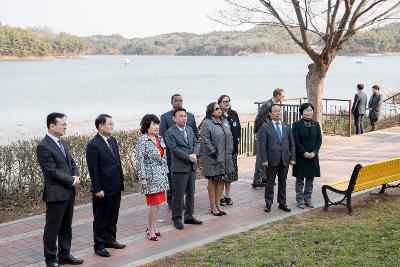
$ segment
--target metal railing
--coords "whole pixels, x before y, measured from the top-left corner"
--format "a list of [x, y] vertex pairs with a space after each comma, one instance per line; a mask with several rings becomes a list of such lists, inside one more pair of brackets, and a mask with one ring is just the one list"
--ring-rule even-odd
[[255, 141], [254, 126], [254, 122], [243, 122], [245, 123], [241, 123], [241, 137], [238, 150], [239, 150], [237, 155], [246, 157], [254, 155], [255, 147]]

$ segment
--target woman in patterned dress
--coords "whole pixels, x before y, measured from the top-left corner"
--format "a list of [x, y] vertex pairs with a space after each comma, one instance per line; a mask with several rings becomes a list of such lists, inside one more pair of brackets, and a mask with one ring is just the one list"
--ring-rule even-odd
[[166, 146], [162, 138], [159, 134], [159, 124], [160, 122], [157, 116], [153, 114], [146, 114], [141, 121], [141, 133], [144, 134], [140, 137], [136, 146], [136, 155], [137, 173], [140, 181], [141, 189], [140, 188], [141, 193], [145, 194], [147, 203], [149, 207], [148, 224], [146, 231], [146, 235], [150, 241], [157, 241], [161, 233], [156, 231], [156, 220], [158, 213], [160, 204], [166, 201], [165, 192], [169, 187], [167, 174], [168, 170], [166, 155], [165, 150]]

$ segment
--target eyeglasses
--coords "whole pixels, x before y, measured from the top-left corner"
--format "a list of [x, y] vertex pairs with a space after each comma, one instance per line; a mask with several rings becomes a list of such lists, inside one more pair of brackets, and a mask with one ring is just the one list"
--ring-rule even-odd
[[217, 107], [213, 109], [216, 111], [221, 109], [219, 108], [221, 107]]
[[228, 100], [226, 101], [222, 101], [222, 103], [230, 103], [232, 101]]

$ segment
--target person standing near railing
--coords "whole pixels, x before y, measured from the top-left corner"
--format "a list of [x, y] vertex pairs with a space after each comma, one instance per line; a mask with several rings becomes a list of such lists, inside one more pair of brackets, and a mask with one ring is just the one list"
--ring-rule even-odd
[[371, 127], [371, 131], [375, 131], [377, 127], [377, 122], [380, 116], [381, 108], [383, 100], [382, 96], [380, 93], [380, 88], [377, 84], [372, 87], [372, 93], [373, 93], [368, 103], [369, 116]]
[[361, 134], [363, 134], [363, 118], [366, 113], [367, 97], [367, 95], [363, 92], [364, 86], [363, 84], [358, 84], [357, 87], [358, 92], [357, 93], [354, 98], [354, 100], [352, 108], [352, 112], [354, 117], [354, 121], [356, 130], [356, 135]]
[[[280, 103], [284, 100], [285, 94], [284, 89], [278, 88], [273, 91], [273, 97], [267, 101], [262, 104], [258, 111], [254, 124], [254, 133], [257, 134], [258, 130], [262, 126], [264, 122], [270, 120], [269, 115], [269, 110], [272, 105]], [[256, 158], [255, 169], [252, 186], [253, 188], [260, 187], [265, 187], [266, 183], [265, 169], [262, 165], [261, 158], [261, 154], [259, 149], [257, 145], [256, 150]]]
[[319, 123], [313, 120], [312, 119], [314, 112], [314, 106], [309, 103], [303, 103], [299, 109], [302, 119], [293, 123], [292, 128], [293, 135], [296, 147], [296, 163], [293, 167], [293, 176], [296, 177], [296, 183], [295, 185], [297, 206], [303, 210], [306, 206], [312, 208], [314, 207], [311, 201], [311, 197], [313, 189], [313, 185], [314, 177], [320, 177], [319, 151], [322, 141], [321, 129]]
[[257, 134], [257, 141], [260, 148], [262, 164], [266, 169], [267, 184], [265, 188], [265, 201], [266, 205], [264, 211], [266, 212], [270, 212], [274, 197], [274, 183], [277, 175], [278, 177], [278, 192], [277, 201], [279, 204], [278, 208], [286, 212], [290, 212], [291, 210], [286, 203], [286, 182], [289, 165], [295, 165], [295, 145], [291, 128], [288, 124], [282, 121], [282, 111], [280, 105], [274, 103], [271, 107], [269, 112], [271, 120], [266, 123], [263, 123]]
[[219, 216], [226, 215], [226, 213], [221, 207], [219, 199], [221, 197], [223, 188], [224, 182], [230, 180], [229, 176], [231, 175], [234, 170], [232, 160], [233, 142], [229, 124], [223, 117], [220, 106], [215, 101], [207, 105], [206, 115], [200, 126], [200, 139], [202, 155], [203, 173], [208, 182], [207, 188], [209, 196], [211, 212], [214, 216]]
[[234, 169], [233, 173], [230, 176], [230, 181], [225, 181], [224, 183], [225, 193], [220, 200], [220, 205], [224, 206], [224, 205], [228, 204], [229, 205], [233, 205], [233, 202], [230, 196], [231, 183], [238, 180], [238, 167], [237, 163], [238, 149], [240, 141], [241, 135], [241, 129], [239, 117], [237, 112], [231, 109], [230, 98], [228, 95], [221, 95], [218, 100], [218, 104], [219, 104], [222, 110], [222, 115], [229, 123], [232, 135], [233, 143], [233, 148], [232, 157]]

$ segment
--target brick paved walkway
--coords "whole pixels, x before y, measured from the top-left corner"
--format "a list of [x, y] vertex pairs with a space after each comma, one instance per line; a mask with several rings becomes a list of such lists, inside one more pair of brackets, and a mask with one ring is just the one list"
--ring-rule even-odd
[[[240, 179], [232, 185], [233, 206], [226, 207], [227, 216], [216, 217], [209, 214], [209, 205], [205, 180], [199, 180], [196, 185], [196, 193], [195, 216], [204, 221], [202, 226], [186, 225], [184, 230], [180, 231], [174, 229], [172, 225], [170, 211], [165, 205], [161, 207], [158, 226], [163, 235], [157, 243], [146, 240], [144, 234], [147, 218], [147, 208], [142, 195], [135, 194], [124, 197], [121, 206], [118, 228], [118, 241], [127, 244], [127, 249], [117, 250], [110, 249], [112, 256], [106, 259], [97, 256], [93, 253], [92, 242], [92, 215], [91, 204], [82, 205], [75, 208], [73, 227], [72, 254], [85, 260], [84, 266], [135, 266], [150, 262], [181, 251], [205, 244], [224, 236], [248, 230], [259, 225], [278, 220], [306, 211], [295, 208], [294, 191], [294, 178], [289, 175], [287, 186], [288, 198], [288, 205], [292, 207], [292, 212], [288, 214], [278, 210], [275, 203], [271, 213], [267, 214], [263, 211], [264, 204], [263, 195], [263, 189], [252, 189], [250, 185], [253, 172], [255, 157], [239, 159]], [[353, 137], [326, 136], [320, 153], [322, 177], [315, 181], [314, 197], [313, 201], [317, 208], [322, 206], [321, 185], [344, 179], [349, 177], [355, 164], [373, 162], [398, 157], [400, 149], [400, 127]], [[6, 223], [0, 225], [0, 266], [44, 266], [42, 239], [44, 220], [44, 215], [40, 215]]]

